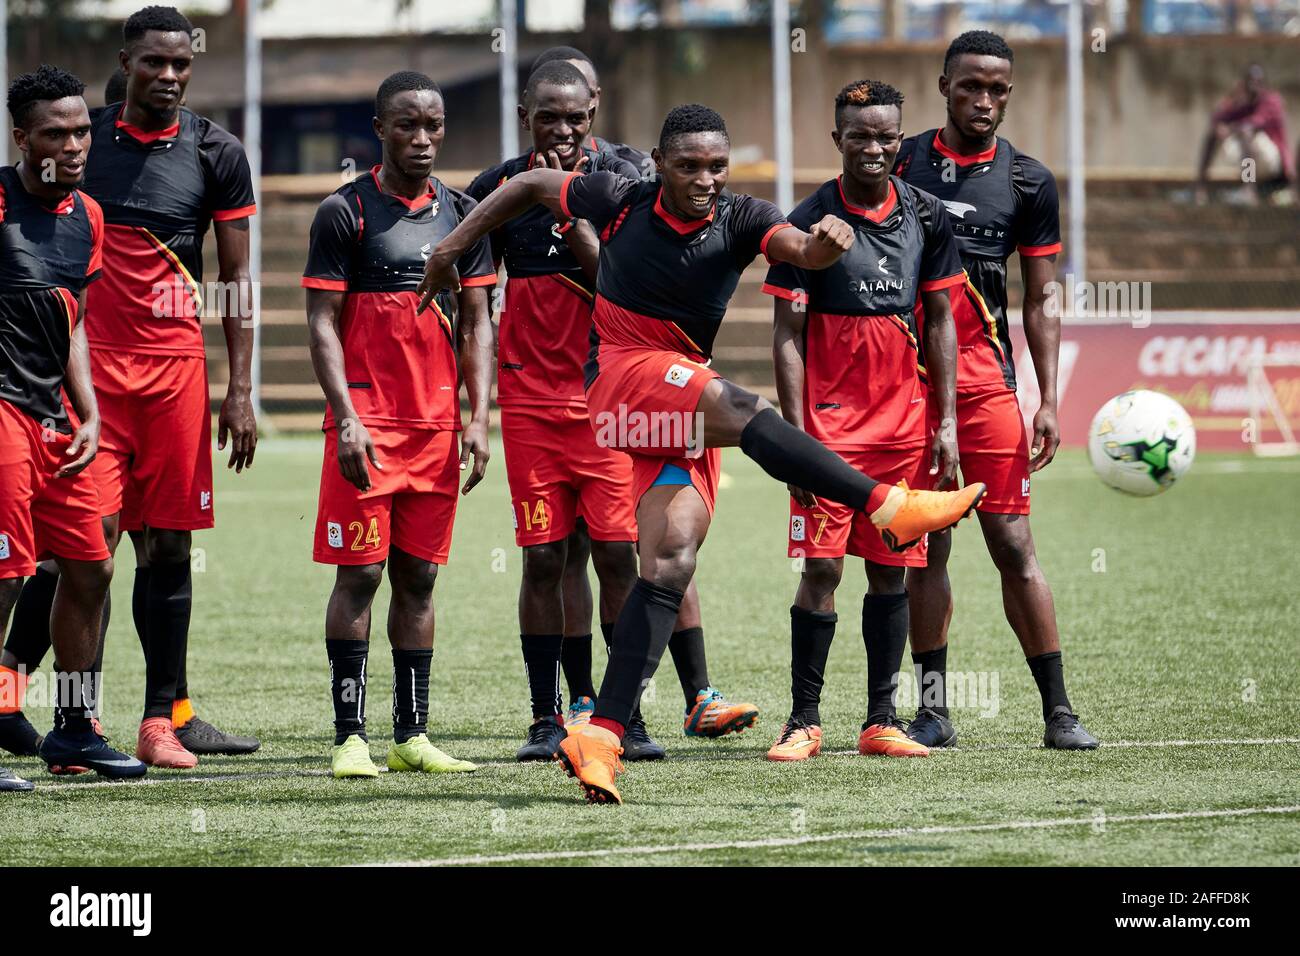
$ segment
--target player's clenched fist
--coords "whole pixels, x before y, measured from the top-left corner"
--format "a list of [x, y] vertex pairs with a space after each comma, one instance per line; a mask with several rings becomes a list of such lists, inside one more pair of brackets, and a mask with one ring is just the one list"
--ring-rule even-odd
[[809, 234], [815, 241], [843, 252], [847, 251], [852, 248], [854, 241], [854, 230], [849, 224], [835, 216], [828, 214], [810, 228]]

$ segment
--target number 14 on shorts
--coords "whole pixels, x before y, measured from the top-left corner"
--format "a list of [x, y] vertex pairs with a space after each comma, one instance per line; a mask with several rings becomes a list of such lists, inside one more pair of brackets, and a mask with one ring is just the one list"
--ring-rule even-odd
[[[546, 506], [545, 499], [539, 498], [532, 502], [526, 499], [519, 503], [519, 510], [522, 514], [525, 532], [531, 532], [535, 530], [546, 531], [550, 524], [550, 518]], [[515, 531], [519, 530], [519, 515], [512, 513]]]

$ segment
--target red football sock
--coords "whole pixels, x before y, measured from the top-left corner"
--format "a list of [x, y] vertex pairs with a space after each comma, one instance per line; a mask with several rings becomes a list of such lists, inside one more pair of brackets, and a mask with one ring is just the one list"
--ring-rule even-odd
[[876, 485], [869, 494], [866, 505], [864, 510], [868, 515], [872, 514], [882, 506], [885, 502], [890, 490], [893, 486], [881, 482]]
[[614, 733], [621, 741], [625, 733], [626, 728], [623, 724], [605, 717], [592, 717], [589, 722], [593, 726], [601, 727]]

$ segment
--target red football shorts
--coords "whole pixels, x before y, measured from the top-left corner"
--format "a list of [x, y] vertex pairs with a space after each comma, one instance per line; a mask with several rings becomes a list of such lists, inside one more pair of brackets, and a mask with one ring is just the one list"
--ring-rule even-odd
[[76, 475], [56, 478], [56, 471], [70, 459], [66, 454], [72, 436], [45, 429], [41, 424], [7, 401], [0, 400], [0, 579], [32, 576], [38, 562], [54, 556], [81, 561], [100, 561], [109, 557], [102, 529], [96, 484], [86, 470]]
[[632, 462], [627, 454], [597, 444], [586, 410], [580, 407], [509, 406], [501, 406], [501, 426], [507, 477], [512, 500], [516, 541], [522, 547], [562, 540], [573, 532], [578, 515], [584, 517], [591, 539], [603, 541], [636, 541], [637, 535], [632, 490]]
[[326, 430], [313, 556], [315, 562], [337, 565], [364, 565], [386, 561], [391, 544], [409, 555], [438, 564], [445, 564], [449, 555], [460, 480], [458, 432], [367, 425], [382, 471], [369, 464], [371, 488], [363, 493], [344, 478], [339, 468], [337, 428]]
[[[1030, 482], [1028, 441], [1021, 412], [1014, 392], [1004, 388], [973, 393], [957, 392], [957, 437], [962, 477], [965, 484], [984, 482], [988, 490], [978, 507], [979, 511], [998, 514], [1028, 515], [1030, 511]], [[930, 402], [930, 428], [932, 433], [939, 427], [935, 402]]]
[[[816, 508], [804, 509], [792, 498], [790, 502], [790, 516], [788, 551], [790, 557], [819, 558], [842, 558], [847, 553], [881, 565], [900, 567], [924, 567], [927, 563], [927, 538], [901, 555], [890, 550], [866, 513], [827, 499], [819, 499]], [[866, 450], [834, 450], [856, 469], [886, 484], [906, 480], [911, 487], [925, 487], [929, 481], [929, 447], [922, 446]]]
[[702, 449], [703, 427], [697, 408], [704, 388], [719, 374], [679, 352], [601, 345], [598, 354], [598, 373], [587, 392], [588, 413], [598, 444], [627, 452], [632, 457], [632, 501], [637, 504], [659, 475], [665, 463], [672, 463], [687, 471], [711, 514], [715, 505], [721, 458], [719, 448], [688, 452], [688, 447]]
[[93, 379], [102, 420], [100, 451], [91, 468], [98, 490], [103, 515], [123, 514], [123, 529], [138, 529], [142, 524], [169, 530], [195, 530], [213, 527], [212, 430], [206, 364], [202, 357], [144, 354], [95, 349], [90, 352]]

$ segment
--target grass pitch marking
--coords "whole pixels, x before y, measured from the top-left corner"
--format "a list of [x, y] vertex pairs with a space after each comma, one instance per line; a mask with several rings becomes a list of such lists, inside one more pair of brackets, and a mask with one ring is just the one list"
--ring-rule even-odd
[[[987, 824], [910, 827], [855, 831], [780, 838], [667, 845], [654, 845], [585, 850], [532, 852], [492, 855], [478, 855], [367, 865], [378, 866], [425, 867], [481, 865], [521, 862], [543, 862], [570, 859], [597, 859], [617, 856], [658, 855], [680, 852], [699, 852], [729, 849], [768, 849], [857, 840], [884, 839], [935, 835], [1096, 826], [1098, 817], [1011, 821]], [[1300, 814], [1300, 805], [1107, 816], [1102, 819], [1105, 824], [1141, 823], [1272, 815]]]

